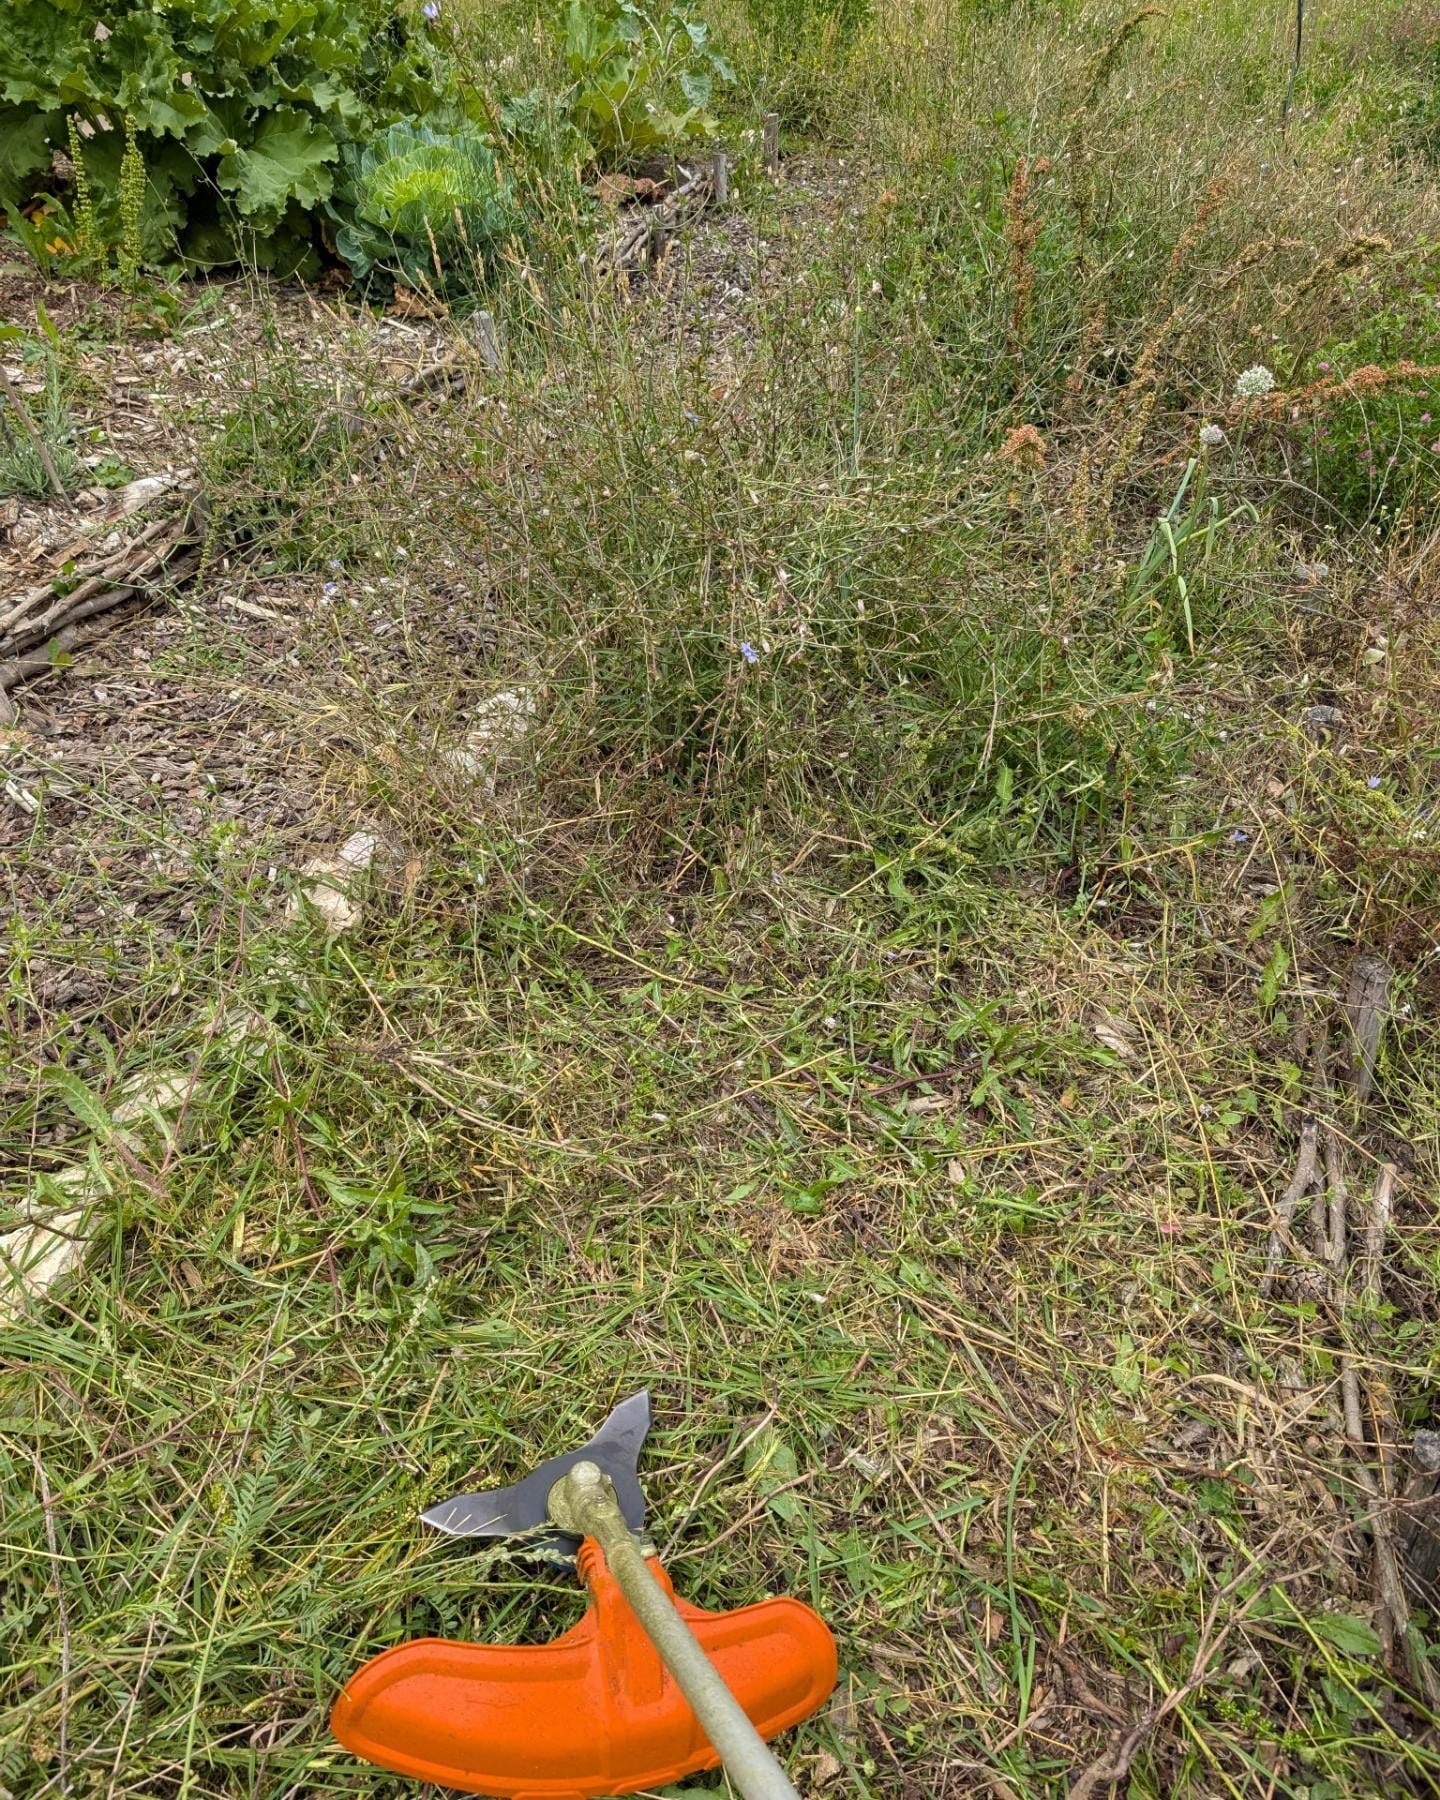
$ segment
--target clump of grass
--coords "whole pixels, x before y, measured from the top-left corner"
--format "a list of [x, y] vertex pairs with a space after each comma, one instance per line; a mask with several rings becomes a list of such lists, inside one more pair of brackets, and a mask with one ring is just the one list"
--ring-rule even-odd
[[[247, 367], [238, 404], [228, 400], [213, 413], [214, 432], [205, 449], [204, 481], [220, 502], [215, 511], [216, 546], [258, 552], [273, 569], [315, 568], [343, 542], [347, 490], [357, 455], [355, 445], [376, 396], [373, 372], [358, 358], [347, 363], [341, 383], [271, 325], [264, 328], [261, 348]], [[263, 311], [269, 302], [257, 291], [255, 304]], [[317, 534], [315, 520], [328, 517], [329, 523]]]
[[[54, 498], [65, 494], [78, 478], [81, 464], [75, 446], [76, 427], [67, 401], [65, 380], [58, 358], [44, 345], [36, 349], [43, 373], [43, 385], [39, 396], [28, 395], [7, 376], [0, 392], [0, 497]], [[13, 327], [15, 337], [30, 342], [24, 333]], [[0, 332], [0, 344], [10, 334]]]

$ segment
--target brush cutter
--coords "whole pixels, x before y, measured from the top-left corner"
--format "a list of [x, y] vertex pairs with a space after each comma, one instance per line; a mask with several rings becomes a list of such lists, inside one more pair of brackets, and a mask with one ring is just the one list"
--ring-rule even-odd
[[580, 1800], [656, 1788], [722, 1762], [745, 1800], [799, 1800], [794, 1787], [763, 1741], [815, 1712], [834, 1688], [837, 1672], [835, 1641], [822, 1619], [800, 1601], [781, 1597], [721, 1614], [679, 1600], [644, 1531], [644, 1502], [637, 1480], [638, 1458], [651, 1418], [648, 1392], [620, 1403], [586, 1446], [543, 1463], [513, 1487], [459, 1496], [422, 1514], [429, 1525], [453, 1535], [491, 1537], [528, 1534], [531, 1550], [578, 1566], [590, 1603], [578, 1625], [546, 1645], [511, 1647], [426, 1639], [399, 1646], [365, 1663], [343, 1690], [332, 1713], [332, 1731], [346, 1749], [382, 1767], [453, 1789], [511, 1800]]

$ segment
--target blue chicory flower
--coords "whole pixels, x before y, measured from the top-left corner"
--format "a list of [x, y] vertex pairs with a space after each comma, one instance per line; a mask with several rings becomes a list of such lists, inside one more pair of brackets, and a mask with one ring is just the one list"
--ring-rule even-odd
[[1367, 789], [1374, 790], [1380, 788], [1383, 779], [1375, 774], [1367, 778]]
[[333, 598], [338, 592], [338, 584], [333, 581], [328, 581], [323, 585], [322, 592], [326, 598]]
[[743, 641], [739, 647], [740, 654], [746, 663], [752, 666], [759, 662], [759, 654], [749, 641]]

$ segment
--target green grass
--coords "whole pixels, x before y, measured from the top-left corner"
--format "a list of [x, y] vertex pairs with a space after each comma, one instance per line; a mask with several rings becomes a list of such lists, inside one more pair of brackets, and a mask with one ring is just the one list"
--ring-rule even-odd
[[[677, 1586], [707, 1606], [790, 1590], [817, 1605], [840, 1637], [844, 1699], [784, 1747], [805, 1794], [1057, 1796], [1142, 1720], [1123, 1793], [1317, 1800], [1437, 1789], [1436, 1723], [1375, 1639], [1365, 1509], [1336, 1414], [1340, 1351], [1388, 1374], [1406, 1431], [1429, 1420], [1436, 1372], [1435, 629], [1428, 593], [1437, 478], [1407, 449], [1402, 482], [1303, 462], [1312, 425], [1233, 400], [1234, 376], [1259, 361], [1297, 388], [1345, 345], [1436, 363], [1430, 273], [1440, 188], [1401, 140], [1373, 8], [1326, 15], [1283, 133], [1284, 23], [1236, 6], [1146, 21], [1119, 46], [1109, 12], [942, 5], [900, 10], [833, 67], [802, 170], [776, 187], [739, 162], [750, 298], [708, 319], [705, 256], [618, 300], [542, 240], [496, 294], [510, 361], [455, 403], [385, 407], [361, 446], [317, 428], [337, 389], [373, 391], [352, 341], [315, 373], [272, 337], [215, 441], [211, 511], [292, 599], [344, 564], [334, 608], [295, 608], [294, 668], [199, 632], [170, 656], [312, 749], [321, 840], [365, 822], [385, 839], [361, 929], [335, 941], [277, 904], [276, 846], [230, 827], [186, 843], [164, 813], [103, 794], [34, 823], [14, 881], [87, 839], [88, 864], [48, 909], [16, 904], [4, 998], [5, 1191], [12, 1200], [89, 1144], [104, 1188], [85, 1275], [0, 1339], [0, 1478], [5, 1592], [0, 1779], [15, 1795], [390, 1796], [414, 1790], [341, 1754], [324, 1729], [339, 1684], [366, 1655], [420, 1634], [537, 1642], [579, 1615], [570, 1584], [423, 1533], [415, 1515], [448, 1492], [512, 1479], [648, 1383], [658, 1411], [643, 1478]], [[1403, 1170], [1380, 1313], [1259, 1294], [1271, 1208], [1293, 1165], [1304, 1047], [1364, 950], [1396, 968], [1377, 1098], [1351, 1128], [1356, 1188], [1387, 1158]], [[186, 853], [195, 909], [177, 942], [135, 917], [106, 949], [138, 846]], [[503, 692], [535, 709], [491, 796], [446, 760]], [[176, 1133], [107, 1127], [122, 1084], [179, 1073], [190, 1095]], [[65, 966], [106, 969], [104, 1003], [68, 1012], [48, 996]], [[725, 19], [747, 82], [735, 131], [772, 98], [738, 18]], [[483, 58], [539, 53], [503, 10], [476, 23]], [[1364, 392], [1334, 408], [1336, 437], [1359, 446], [1384, 411]], [[1306, 734], [1309, 706], [1339, 706], [1344, 733]], [[1205, 418], [1229, 440], [1186, 477]], [[1003, 448], [1028, 423], [1044, 461]]]
[[41, 349], [43, 385], [39, 394], [28, 395], [14, 382], [0, 403], [0, 500], [15, 497], [54, 499], [58, 480], [62, 493], [75, 485], [81, 468], [74, 446], [74, 428], [58, 360]]

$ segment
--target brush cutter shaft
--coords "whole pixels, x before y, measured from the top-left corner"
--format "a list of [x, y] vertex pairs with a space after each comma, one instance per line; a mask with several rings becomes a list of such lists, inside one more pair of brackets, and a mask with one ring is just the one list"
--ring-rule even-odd
[[648, 1567], [642, 1547], [625, 1522], [611, 1481], [596, 1464], [582, 1461], [571, 1468], [550, 1493], [549, 1514], [561, 1528], [597, 1541], [610, 1571], [641, 1626], [688, 1701], [744, 1800], [800, 1800], [795, 1788]]

